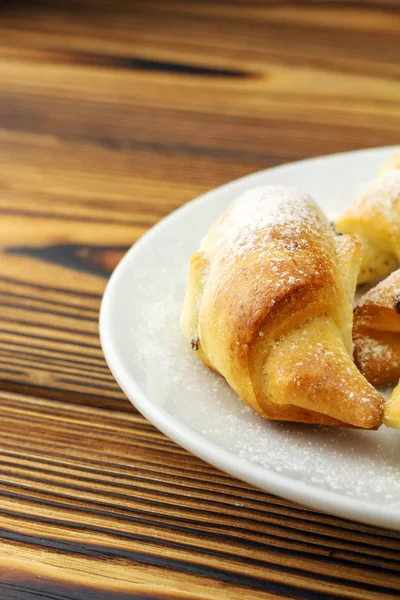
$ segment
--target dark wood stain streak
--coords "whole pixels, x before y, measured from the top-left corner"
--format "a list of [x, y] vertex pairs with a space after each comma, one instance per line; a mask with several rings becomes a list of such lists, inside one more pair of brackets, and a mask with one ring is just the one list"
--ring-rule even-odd
[[[276, 594], [280, 597], [292, 598], [298, 600], [321, 600], [320, 593], [286, 584], [278, 584], [272, 581], [227, 571], [220, 568], [195, 563], [147, 553], [85, 543], [75, 543], [68, 540], [56, 540], [49, 538], [31, 536], [14, 532], [9, 530], [1, 529], [0, 534], [1, 538], [31, 546], [38, 546], [42, 548], [51, 548], [61, 552], [93, 558], [111, 560], [118, 558], [122, 558], [132, 563], [150, 565], [165, 569], [211, 578], [223, 582], [231, 583], [255, 590], [267, 591]], [[342, 595], [324, 593], [324, 600], [336, 600], [343, 597]]]
[[[226, 533], [212, 531], [208, 532], [207, 529], [215, 529], [215, 525], [207, 522], [201, 524], [202, 529], [198, 528], [199, 523], [191, 518], [184, 519], [174, 516], [172, 520], [180, 524], [155, 519], [154, 513], [115, 504], [98, 501], [91, 499], [86, 501], [89, 506], [76, 505], [76, 496], [58, 492], [54, 495], [58, 500], [54, 503], [45, 498], [32, 500], [31, 496], [26, 496], [20, 492], [17, 498], [40, 504], [50, 505], [56, 508], [65, 509], [73, 509], [74, 511], [98, 515], [104, 517], [117, 518], [122, 522], [135, 523], [206, 538], [249, 548], [264, 550], [268, 549], [283, 555], [308, 557], [321, 562], [330, 562], [332, 543], [334, 539], [327, 536], [313, 535], [309, 539], [313, 541], [312, 545], [305, 541], [297, 541], [295, 549], [279, 547], [279, 543], [293, 535], [293, 530], [287, 528], [285, 536], [276, 536], [269, 532], [267, 536], [260, 532], [252, 532], [259, 537], [258, 541], [248, 537], [249, 530], [237, 525], [233, 528], [219, 524], [218, 529], [223, 529]], [[371, 568], [378, 571], [385, 570], [389, 573], [397, 574], [399, 567], [399, 561], [394, 558], [385, 559], [380, 555], [379, 548], [371, 546], [372, 553], [365, 555], [360, 551], [350, 547], [346, 550], [352, 555], [345, 558], [338, 556], [343, 549], [337, 547], [335, 558], [337, 564], [355, 567], [362, 563], [363, 557], [367, 556], [370, 560], [374, 558], [386, 562], [386, 566], [379, 565], [379, 567], [372, 564]], [[14, 489], [31, 492], [31, 488], [22, 484], [11, 483], [7, 481], [6, 485]], [[45, 480], [32, 478], [32, 481], [45, 483]], [[73, 502], [73, 504], [65, 503], [65, 500]], [[10, 492], [3, 491], [6, 497]], [[238, 533], [245, 537], [239, 538]]]
[[[258, 152], [242, 149], [238, 150], [234, 148], [220, 148], [205, 146], [177, 144], [173, 144], [170, 142], [161, 142], [146, 140], [125, 139], [121, 141], [110, 138], [96, 138], [96, 143], [102, 146], [112, 149], [119, 149], [132, 151], [136, 149], [141, 149], [150, 152], [159, 154], [166, 153], [173, 153], [180, 155], [199, 157], [203, 156], [212, 157], [216, 159], [228, 159], [233, 160], [237, 159], [246, 162], [261, 164], [269, 167], [280, 164], [281, 160], [275, 155], [269, 152]], [[285, 162], [290, 162], [292, 159], [291, 155], [285, 155]]]
[[62, 52], [52, 49], [43, 56], [44, 60], [82, 65], [86, 65], [107, 68], [137, 70], [160, 73], [225, 78], [239, 78], [244, 79], [253, 77], [254, 73], [248, 73], [238, 69], [229, 69], [213, 68], [206, 66], [201, 66], [157, 60], [146, 59], [128, 56], [121, 56], [106, 54], [98, 54], [87, 52], [78, 51], [70, 52]]
[[[66, 552], [77, 555], [100, 559], [112, 560], [116, 558], [123, 558], [129, 562], [156, 566], [166, 569], [172, 569], [179, 572], [197, 574], [221, 581], [229, 582], [256, 590], [267, 590], [274, 593], [278, 593], [282, 596], [302, 600], [321, 600], [319, 593], [308, 589], [300, 588], [282, 582], [278, 584], [268, 579], [268, 571], [276, 569], [276, 565], [261, 564], [266, 569], [265, 578], [250, 576], [226, 569], [213, 567], [203, 563], [191, 562], [184, 559], [179, 560], [158, 554], [154, 554], [83, 542], [78, 543], [67, 540], [32, 536], [0, 528], [0, 534], [2, 538], [29, 545], [55, 549], [59, 552]], [[392, 589], [382, 586], [372, 585], [368, 587], [362, 584], [357, 586], [351, 581], [352, 587], [369, 592], [386, 593], [393, 593]], [[292, 569], [279, 565], [279, 572], [290, 574], [303, 575], [301, 569]], [[340, 594], [328, 594], [324, 592], [324, 600], [335, 600], [344, 596]], [[321, 576], [322, 581], [333, 584], [342, 583], [334, 578], [327, 576]], [[107, 528], [88, 528], [92, 531], [108, 532]], [[171, 546], [179, 550], [180, 544], [171, 544]], [[47, 520], [40, 518], [40, 522], [45, 524]], [[64, 521], [59, 521], [59, 526], [62, 527]], [[199, 548], [195, 547], [194, 551], [198, 554]], [[24, 515], [25, 519], [30, 519], [29, 515]], [[243, 560], [244, 564], [250, 560]], [[218, 554], [212, 551], [211, 555]], [[257, 560], [252, 562], [257, 565]], [[145, 535], [143, 541], [147, 541]], [[343, 582], [348, 585], [347, 581]]]
[[3, 574], [3, 581], [0, 581], [0, 588], [3, 600], [38, 600], [38, 598], [45, 600], [180, 600], [181, 596], [145, 594], [141, 592], [133, 592], [126, 593], [116, 590], [113, 591], [101, 590], [95, 587], [83, 586], [71, 581], [68, 585], [68, 591], [66, 591], [64, 586], [57, 583], [42, 579], [38, 583], [37, 579], [31, 579], [27, 577], [17, 582], [13, 581], [7, 574]]
[[[110, 560], [117, 557], [122, 557], [129, 561], [154, 565], [164, 568], [187, 572], [199, 573], [223, 581], [227, 581], [254, 589], [265, 589], [275, 592], [279, 591], [286, 597], [304, 599], [320, 600], [321, 596], [314, 592], [303, 588], [297, 588], [289, 584], [277, 584], [267, 578], [270, 570], [278, 570], [283, 573], [301, 576], [305, 574], [302, 570], [250, 559], [242, 556], [241, 563], [258, 565], [266, 570], [264, 579], [251, 576], [247, 576], [232, 570], [212, 567], [196, 562], [189, 562], [184, 559], [178, 560], [164, 555], [126, 550], [112, 546], [106, 546], [91, 544], [84, 542], [76, 543], [68, 540], [49, 538], [40, 538], [39, 545], [56, 549], [62, 552], [69, 552], [96, 558], [104, 557]], [[367, 592], [388, 593], [393, 593], [393, 589], [384, 586], [374, 585], [367, 586], [359, 582], [350, 582], [325, 575], [319, 575], [321, 581], [332, 584], [344, 584]], [[37, 545], [38, 541], [37, 537], [0, 529], [0, 536], [15, 541], [23, 541], [27, 544]], [[168, 543], [143, 536], [130, 536], [124, 533], [124, 537], [169, 547], [179, 550], [184, 546], [176, 543]], [[231, 557], [215, 551], [203, 550], [198, 547], [191, 548], [195, 554], [204, 554], [226, 559]], [[103, 527], [77, 527], [75, 523], [73, 528], [97, 532], [108, 535], [112, 535], [113, 531]], [[331, 595], [324, 593], [324, 598], [335, 599], [342, 596], [335, 594]], [[65, 521], [58, 520], [57, 524], [62, 530], [65, 526]], [[22, 515], [27, 521], [32, 518], [28, 515]], [[39, 522], [45, 524], [46, 520], [38, 517]]]
[[6, 373], [12, 375], [16, 375], [20, 377], [23, 377], [24, 375], [24, 371], [20, 369], [11, 368], [7, 367], [4, 367], [0, 360], [0, 370], [2, 373]]
[[100, 252], [102, 253], [110, 251], [124, 253], [130, 248], [126, 246], [79, 246], [75, 244], [60, 244], [42, 248], [34, 247], [11, 247], [3, 249], [6, 254], [31, 257], [46, 262], [59, 265], [67, 268], [102, 277], [109, 277], [110, 273], [109, 269], [96, 262], [96, 253]]

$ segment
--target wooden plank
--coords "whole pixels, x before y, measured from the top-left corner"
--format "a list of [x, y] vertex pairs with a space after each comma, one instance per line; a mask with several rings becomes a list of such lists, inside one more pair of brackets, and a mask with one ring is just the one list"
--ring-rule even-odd
[[400, 535], [320, 515], [254, 489], [223, 474], [190, 455], [167, 439], [138, 414], [79, 405], [3, 392], [0, 396], [0, 416], [3, 432], [0, 443], [0, 543], [4, 550], [0, 580], [11, 589], [36, 589], [56, 596], [56, 590], [77, 590], [78, 597], [91, 598], [99, 588], [118, 598], [128, 593], [149, 593], [151, 597], [212, 598], [217, 588], [222, 598], [234, 598], [251, 590], [252, 597], [269, 598], [278, 596], [298, 598], [366, 598], [386, 598], [394, 595], [400, 584], [399, 568]]

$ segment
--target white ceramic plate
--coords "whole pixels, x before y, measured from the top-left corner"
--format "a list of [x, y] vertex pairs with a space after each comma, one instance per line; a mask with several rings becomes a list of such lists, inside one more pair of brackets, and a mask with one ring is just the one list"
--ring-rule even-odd
[[310, 193], [328, 214], [338, 213], [352, 197], [370, 181], [393, 149], [383, 148], [329, 156], [295, 163], [253, 174], [216, 189], [187, 204], [159, 223], [131, 248], [113, 273], [103, 299], [100, 318], [101, 341], [108, 364], [119, 385], [138, 410], [163, 432], [189, 451], [222, 470], [269, 492], [335, 515], [400, 530], [400, 433], [383, 427], [377, 432], [353, 431], [264, 421], [245, 405], [223, 380], [201, 364], [190, 350], [179, 329], [179, 318], [183, 302], [190, 256], [207, 230], [233, 199], [247, 188], [267, 184], [295, 185]]

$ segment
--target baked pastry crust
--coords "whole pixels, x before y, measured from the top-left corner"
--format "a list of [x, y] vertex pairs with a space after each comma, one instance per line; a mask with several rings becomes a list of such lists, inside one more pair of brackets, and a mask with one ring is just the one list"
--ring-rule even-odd
[[397, 382], [400, 376], [400, 269], [398, 269], [365, 294], [361, 299], [355, 309], [353, 334], [354, 344], [354, 359], [364, 376], [374, 385]]
[[353, 200], [336, 223], [336, 228], [339, 232], [356, 234], [362, 245], [362, 260], [358, 280], [360, 284], [367, 283], [386, 276], [399, 267], [400, 259], [400, 153], [396, 153], [382, 168], [380, 174], [364, 192]]
[[378, 427], [382, 421], [383, 398], [362, 376], [352, 361], [352, 303], [360, 258], [360, 245], [353, 236], [335, 237], [324, 216], [312, 200], [295, 189], [278, 186], [251, 189], [232, 205], [211, 229], [192, 258], [187, 292], [182, 319], [182, 328], [197, 356], [207, 365], [224, 376], [233, 389], [262, 416], [272, 419], [331, 425], [346, 425], [370, 429]]
[[389, 427], [396, 429], [400, 429], [400, 382], [394, 390], [385, 407], [384, 414], [384, 423]]

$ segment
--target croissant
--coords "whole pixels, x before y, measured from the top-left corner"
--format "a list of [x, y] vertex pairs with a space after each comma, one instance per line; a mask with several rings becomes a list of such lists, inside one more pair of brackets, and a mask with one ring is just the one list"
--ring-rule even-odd
[[383, 422], [389, 427], [396, 429], [400, 429], [400, 382], [394, 390], [389, 400], [386, 404], [384, 411], [384, 417]]
[[237, 200], [215, 224], [203, 240], [199, 250], [192, 256], [188, 285], [181, 322], [182, 328], [197, 356], [212, 369], [224, 376], [233, 389], [262, 416], [271, 419], [330, 425], [346, 425], [368, 429], [377, 428], [382, 420], [383, 398], [365, 379], [352, 361], [352, 305], [360, 259], [360, 245], [353, 236], [335, 236], [323, 215], [311, 198], [292, 188], [268, 186], [250, 190]]
[[375, 385], [396, 382], [400, 379], [400, 269], [398, 269], [364, 295], [359, 302], [354, 311], [354, 327], [353, 331], [354, 347], [354, 359], [359, 368], [369, 382]]
[[364, 193], [354, 199], [336, 223], [336, 229], [343, 233], [352, 233], [357, 235], [362, 245], [362, 260], [358, 280], [358, 284], [367, 283], [381, 277], [385, 277], [399, 266], [400, 260], [400, 153], [393, 156], [383, 167], [378, 178], [368, 187]]
[[390, 158], [383, 166], [380, 171], [380, 175], [381, 174], [387, 171], [395, 169], [400, 169], [400, 151], [396, 151]]

